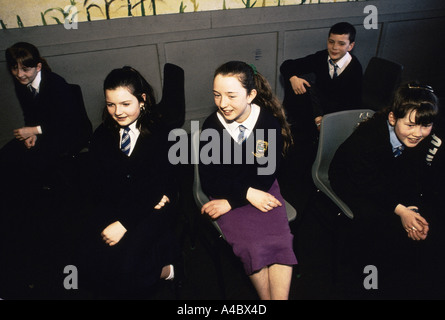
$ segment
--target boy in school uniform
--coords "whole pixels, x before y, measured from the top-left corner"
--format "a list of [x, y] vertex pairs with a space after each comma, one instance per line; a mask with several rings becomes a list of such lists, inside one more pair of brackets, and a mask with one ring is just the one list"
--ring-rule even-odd
[[[321, 119], [324, 114], [355, 108], [361, 105], [362, 81], [362, 67], [359, 61], [351, 52], [355, 45], [356, 28], [347, 22], [340, 22], [331, 27], [327, 41], [327, 48], [302, 58], [284, 61], [280, 68], [280, 72], [284, 77], [287, 89], [283, 103], [289, 114], [304, 113], [303, 108], [312, 108], [314, 121], [317, 126], [321, 123]], [[307, 92], [310, 96], [309, 100], [297, 101], [294, 96], [305, 95]], [[303, 105], [299, 106], [302, 101]]]
[[295, 144], [288, 157], [283, 164], [280, 180], [283, 185], [290, 185], [288, 198], [295, 197], [295, 189], [298, 189], [298, 198], [294, 204], [299, 209], [304, 209], [312, 188], [311, 167], [316, 155], [318, 143], [318, 132], [323, 115], [338, 111], [357, 108], [361, 105], [362, 83], [362, 67], [359, 61], [351, 52], [355, 45], [356, 28], [347, 22], [340, 22], [331, 27], [328, 36], [326, 49], [318, 51], [305, 57], [287, 60], [282, 63], [280, 71], [284, 79], [284, 85], [285, 93], [283, 103], [288, 121], [291, 125], [292, 134]]

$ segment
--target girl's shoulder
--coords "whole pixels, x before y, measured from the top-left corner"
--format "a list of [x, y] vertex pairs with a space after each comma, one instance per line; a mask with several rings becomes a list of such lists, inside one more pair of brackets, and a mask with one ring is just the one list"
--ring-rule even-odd
[[213, 111], [204, 121], [202, 127], [202, 129], [211, 128], [217, 129], [223, 127], [217, 116], [217, 111]]
[[261, 108], [260, 111], [256, 125], [257, 128], [266, 129], [279, 129], [281, 128], [279, 120], [268, 110], [264, 108]]

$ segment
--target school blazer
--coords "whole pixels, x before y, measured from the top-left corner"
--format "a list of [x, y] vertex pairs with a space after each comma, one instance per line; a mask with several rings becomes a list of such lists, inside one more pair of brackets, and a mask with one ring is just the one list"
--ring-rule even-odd
[[[427, 184], [436, 179], [433, 169], [442, 167], [437, 158], [432, 167], [428, 160], [428, 155], [435, 142], [435, 137], [434, 133], [428, 137], [418, 146], [411, 149], [405, 148], [401, 156], [394, 158], [387, 125], [387, 116], [379, 113], [369, 120], [361, 124], [345, 142], [339, 147], [330, 165], [329, 176], [331, 185], [335, 192], [348, 204], [355, 213], [363, 211], [366, 207], [379, 208], [373, 214], [379, 215], [391, 213], [399, 203], [407, 205], [418, 205], [422, 202], [422, 198], [427, 190]], [[440, 158], [442, 150], [435, 155]]]
[[296, 76], [300, 77], [311, 74], [312, 80], [317, 89], [317, 102], [312, 102], [314, 105], [314, 117], [321, 115], [343, 110], [358, 108], [361, 104], [363, 71], [360, 62], [355, 56], [351, 54], [352, 60], [346, 68], [337, 78], [333, 79], [329, 76], [328, 55], [328, 50], [322, 50], [315, 53], [299, 59], [291, 59], [284, 61], [280, 67], [280, 71], [284, 79], [285, 85], [285, 100], [283, 103], [287, 106], [295, 106], [295, 96], [290, 85], [289, 80], [292, 76]]
[[72, 87], [62, 77], [51, 71], [41, 70], [41, 81], [39, 94], [34, 98], [28, 88], [15, 82], [15, 90], [23, 113], [25, 126], [36, 126], [40, 125], [42, 129], [42, 134], [38, 136], [36, 143], [40, 149], [60, 155], [67, 154], [80, 145], [87, 145], [85, 140], [89, 139], [91, 127], [86, 129], [89, 131], [85, 133], [80, 132], [85, 120], [82, 111], [76, 103], [79, 99], [74, 94]]
[[[277, 119], [269, 112], [262, 108], [252, 133], [249, 137], [242, 145], [242, 152], [243, 158], [240, 164], [235, 164], [235, 142], [231, 138], [231, 158], [228, 164], [224, 162], [224, 158], [227, 154], [227, 150], [224, 149], [223, 138], [224, 127], [217, 117], [217, 111], [210, 115], [205, 121], [202, 127], [202, 131], [210, 128], [216, 130], [220, 138], [219, 149], [219, 158], [216, 163], [205, 164], [200, 159], [199, 170], [202, 187], [204, 192], [213, 198], [220, 199], [227, 199], [232, 208], [240, 207], [249, 203], [246, 199], [247, 190], [251, 187], [267, 192], [275, 181], [282, 158], [283, 139], [281, 133], [281, 128]], [[276, 170], [271, 174], [258, 175], [258, 169], [266, 167], [269, 165], [274, 166]], [[276, 139], [269, 139], [268, 128], [275, 132]], [[264, 157], [268, 157], [268, 163], [261, 163], [257, 160]], [[203, 140], [200, 144], [200, 150], [209, 142]], [[271, 144], [274, 144], [275, 155], [270, 154]], [[254, 159], [253, 163], [246, 162], [247, 155]], [[226, 132], [227, 137], [231, 135]]]
[[[94, 132], [89, 151], [89, 185], [87, 185], [90, 201], [96, 209], [97, 221], [101, 221], [104, 226], [119, 220], [128, 229], [133, 229], [144, 219], [162, 220], [162, 210], [153, 209], [161, 201], [163, 194], [170, 198], [171, 203], [165, 206], [170, 206], [174, 203], [177, 194], [176, 183], [176, 169], [170, 163], [168, 157], [169, 144], [167, 131], [162, 130], [149, 136], [140, 135], [133, 151], [129, 158], [119, 148], [119, 134], [117, 130], [110, 129], [101, 124]], [[160, 227], [155, 224], [153, 230]]]

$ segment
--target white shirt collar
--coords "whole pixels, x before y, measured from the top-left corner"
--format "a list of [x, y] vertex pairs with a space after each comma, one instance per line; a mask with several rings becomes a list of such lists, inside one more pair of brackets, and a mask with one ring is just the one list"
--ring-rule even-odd
[[229, 122], [227, 122], [223, 116], [218, 112], [217, 115], [218, 118], [225, 128], [230, 134], [234, 139], [237, 139], [239, 132], [239, 126], [242, 124], [246, 129], [246, 135], [245, 133], [246, 138], [249, 136], [253, 129], [257, 121], [258, 117], [260, 113], [260, 108], [259, 106], [255, 104], [251, 104], [251, 108], [250, 113], [247, 119], [241, 123], [235, 121]]
[[36, 91], [38, 93], [39, 93], [41, 78], [41, 71], [39, 71], [33, 81], [29, 84], [28, 85], [28, 86], [32, 86]]
[[404, 146], [397, 137], [396, 133], [395, 132], [394, 127], [390, 125], [389, 121], [387, 121], [388, 129], [389, 130], [390, 142], [392, 146], [393, 150], [394, 150], [400, 147], [404, 147]]
[[[352, 57], [349, 52], [346, 52], [346, 53], [341, 59], [334, 63], [338, 66], [337, 73], [338, 75], [348, 66], [352, 59]], [[329, 68], [331, 75], [331, 77], [334, 71], [334, 66], [332, 66], [329, 62], [330, 58], [329, 54], [327, 59], [329, 67]]]

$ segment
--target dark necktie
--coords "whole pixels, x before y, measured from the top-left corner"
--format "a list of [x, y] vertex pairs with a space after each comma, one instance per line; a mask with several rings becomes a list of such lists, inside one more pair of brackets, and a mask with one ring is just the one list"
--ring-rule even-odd
[[129, 127], [125, 127], [124, 130], [122, 137], [121, 147], [121, 151], [125, 153], [128, 157], [129, 154], [130, 148], [130, 141], [131, 143], [129, 132], [130, 131]]
[[28, 89], [29, 89], [33, 97], [36, 97], [37, 93], [37, 91], [32, 85], [28, 85]]
[[394, 149], [393, 148], [393, 153], [394, 157], [397, 157], [401, 155], [403, 150], [404, 150], [404, 146], [402, 145], [398, 147]]
[[331, 59], [329, 59], [329, 62], [334, 68], [333, 78], [335, 78], [339, 75], [337, 73], [338, 65], [334, 63], [335, 62]]

